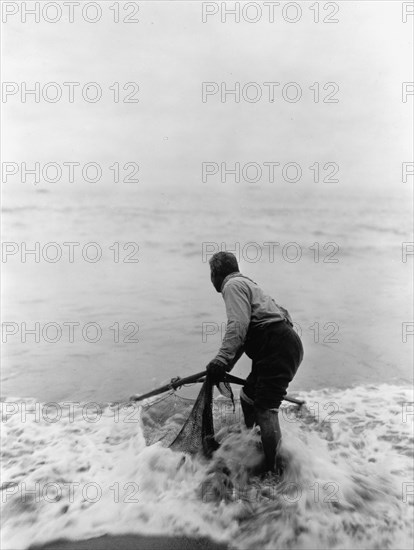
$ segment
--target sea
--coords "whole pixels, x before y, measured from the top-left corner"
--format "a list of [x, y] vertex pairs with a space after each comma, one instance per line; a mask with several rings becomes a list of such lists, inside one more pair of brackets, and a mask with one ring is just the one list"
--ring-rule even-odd
[[[3, 547], [23, 549], [62, 538], [83, 539], [109, 534], [151, 534], [207, 536], [236, 548], [412, 548], [413, 478], [412, 303], [410, 299], [412, 268], [409, 191], [404, 187], [374, 194], [364, 189], [317, 187], [312, 181], [306, 187], [238, 184], [192, 188], [187, 185], [100, 186], [16, 186], [3, 192], [4, 240], [10, 248], [3, 249], [2, 486]], [[281, 484], [255, 476], [253, 467], [262, 457], [258, 434], [244, 429], [240, 413], [234, 415], [231, 404], [216, 394], [213, 409], [216, 423], [223, 415], [231, 419], [232, 428], [220, 433], [221, 447], [211, 461], [145, 442], [140, 405], [129, 402], [129, 396], [150, 391], [178, 376], [183, 377], [202, 371], [220, 347], [226, 320], [224, 301], [210, 284], [208, 258], [222, 248], [236, 253], [241, 271], [261, 284], [291, 315], [305, 348], [305, 357], [288, 393], [306, 402], [301, 409], [286, 402], [280, 414], [287, 468]], [[244, 355], [232, 372], [241, 378], [247, 376], [251, 363]], [[200, 385], [192, 385], [176, 392], [181, 397], [196, 398]], [[170, 415], [180, 415], [180, 400]], [[230, 484], [222, 482], [224, 468]]]

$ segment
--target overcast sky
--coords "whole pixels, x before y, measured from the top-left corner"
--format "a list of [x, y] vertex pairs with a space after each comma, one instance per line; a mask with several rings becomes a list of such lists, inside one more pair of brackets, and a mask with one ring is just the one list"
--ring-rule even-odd
[[[411, 160], [411, 118], [413, 97], [402, 103], [402, 82], [413, 81], [410, 58], [411, 24], [402, 22], [401, 2], [368, 1], [364, 2], [337, 2], [339, 24], [315, 23], [309, 2], [300, 2], [302, 13], [299, 22], [290, 23], [284, 19], [280, 8], [275, 8], [275, 22], [270, 24], [268, 11], [263, 9], [262, 17], [256, 24], [243, 20], [237, 25], [230, 15], [223, 25], [219, 13], [202, 22], [202, 2], [139, 2], [139, 24], [113, 23], [114, 12], [109, 9], [111, 2], [102, 2], [102, 19], [94, 24], [83, 21], [79, 15], [71, 25], [63, 19], [56, 23], [21, 21], [21, 13], [9, 16], [3, 28], [4, 81], [18, 83], [19, 93], [8, 97], [3, 112], [7, 139], [3, 147], [3, 160], [23, 161], [105, 160], [109, 159], [138, 160], [143, 175], [153, 184], [172, 177], [175, 185], [200, 183], [200, 166], [203, 161], [281, 161], [321, 159], [340, 163], [347, 186], [384, 187], [400, 184], [401, 162]], [[236, 83], [256, 82], [264, 94], [259, 101], [235, 103], [231, 97], [223, 104], [218, 93], [201, 102], [202, 82], [225, 82], [229, 89]], [[59, 103], [35, 102], [30, 95], [24, 105], [19, 101], [22, 81], [30, 88], [36, 80], [42, 84], [58, 82], [64, 92]], [[122, 87], [125, 82], [137, 82], [139, 103], [114, 103], [110, 87], [116, 81]], [[334, 96], [340, 103], [313, 102], [313, 92], [308, 87], [319, 82], [322, 99], [333, 88], [323, 91], [325, 82], [335, 82], [340, 89]], [[98, 82], [104, 92], [98, 103], [85, 103], [79, 90], [90, 81]], [[287, 82], [297, 82], [303, 94], [299, 101], [290, 103], [282, 98], [281, 90]], [[69, 81], [82, 83], [76, 88], [74, 104], [68, 103], [68, 88], [62, 84]], [[268, 102], [269, 90], [263, 82], [279, 82], [274, 102]], [[329, 12], [321, 10], [321, 19]]]

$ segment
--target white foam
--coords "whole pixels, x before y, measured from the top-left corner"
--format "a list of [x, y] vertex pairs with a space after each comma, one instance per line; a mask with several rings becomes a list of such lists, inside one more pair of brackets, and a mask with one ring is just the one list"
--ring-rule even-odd
[[[280, 414], [283, 433], [283, 451], [290, 461], [282, 484], [276, 485], [269, 480], [261, 482], [250, 474], [262, 459], [258, 433], [244, 429], [223, 430], [219, 433], [222, 445], [211, 462], [175, 453], [156, 444], [146, 448], [137, 410], [122, 408], [117, 412], [107, 406], [98, 422], [90, 422], [77, 410], [72, 418], [66, 414], [55, 424], [29, 414], [21, 417], [22, 401], [8, 399], [2, 406], [5, 413], [3, 427], [3, 484], [16, 483], [2, 491], [3, 547], [21, 548], [59, 538], [82, 539], [101, 535], [126, 533], [203, 535], [230, 542], [237, 548], [411, 548], [413, 540], [411, 521], [413, 508], [412, 457], [412, 392], [409, 388], [383, 385], [359, 387], [342, 391], [316, 391], [301, 395], [307, 402], [307, 408], [299, 416], [289, 407]], [[17, 402], [18, 412], [10, 414]], [[57, 493], [60, 499], [50, 503]]]

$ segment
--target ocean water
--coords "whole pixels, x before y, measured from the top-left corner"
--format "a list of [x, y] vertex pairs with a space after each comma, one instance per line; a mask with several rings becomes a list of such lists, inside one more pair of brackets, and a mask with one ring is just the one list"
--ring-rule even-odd
[[[412, 410], [411, 337], [402, 338], [402, 323], [411, 319], [410, 287], [411, 257], [402, 262], [402, 242], [410, 242], [410, 204], [394, 194], [374, 197], [369, 193], [309, 192], [272, 188], [230, 188], [214, 202], [216, 189], [210, 187], [198, 196], [183, 185], [181, 191], [149, 187], [118, 194], [110, 187], [98, 194], [93, 188], [48, 190], [18, 189], [4, 196], [5, 241], [18, 243], [19, 251], [7, 258], [4, 286], [4, 321], [17, 323], [18, 331], [3, 344], [3, 478], [2, 505], [4, 548], [22, 548], [63, 537], [79, 539], [107, 534], [133, 533], [207, 535], [238, 548], [410, 548], [412, 544]], [[223, 301], [211, 286], [203, 242], [233, 249], [240, 243], [241, 270], [260, 283], [290, 311], [304, 342], [305, 358], [289, 391], [307, 401], [302, 413], [292, 407], [282, 414], [283, 446], [289, 465], [282, 484], [260, 481], [252, 471], [262, 457], [256, 433], [240, 430], [241, 416], [232, 417], [233, 428], [220, 432], [222, 447], [211, 463], [154, 445], [146, 447], [138, 408], [127, 404], [128, 395], [146, 392], [176, 375], [185, 376], [202, 370], [218, 349], [225, 316]], [[93, 264], [80, 257], [70, 261], [21, 261], [21, 242], [32, 248], [35, 242], [99, 242], [103, 259]], [[98, 323], [102, 330], [102, 339], [92, 344], [74, 333], [72, 343], [64, 332], [55, 344], [42, 337], [45, 323], [57, 323], [63, 330], [65, 322]], [[114, 262], [112, 243], [137, 242], [137, 263]], [[300, 246], [301, 257], [296, 263], [284, 258], [281, 249], [290, 242]], [[21, 322], [41, 324], [40, 340], [29, 334], [23, 340]], [[138, 342], [125, 342], [124, 323], [138, 324]], [[243, 252], [245, 243], [261, 244], [262, 255], [258, 261], [250, 261], [257, 247]], [[249, 361], [244, 357], [233, 371], [238, 376], [248, 375]], [[215, 402], [215, 415], [232, 415], [230, 405]], [[335, 243], [335, 264], [322, 261], [334, 249], [323, 249], [325, 243]], [[272, 261], [264, 243], [281, 242]], [[180, 395], [195, 397], [199, 385], [181, 390]], [[113, 325], [120, 322], [120, 341], [115, 343]], [[319, 243], [320, 257], [315, 256], [315, 243]]]
[[[4, 322], [10, 323], [3, 348], [3, 394], [51, 400], [76, 399], [106, 401], [123, 400], [133, 393], [147, 391], [173, 376], [185, 376], [202, 370], [219, 348], [226, 319], [223, 300], [210, 284], [208, 258], [222, 246], [237, 253], [242, 271], [263, 286], [280, 303], [289, 309], [303, 340], [306, 357], [292, 388], [302, 390], [374, 382], [406, 383], [411, 381], [412, 336], [408, 335], [412, 313], [411, 292], [412, 258], [408, 251], [412, 241], [410, 193], [404, 186], [400, 192], [384, 193], [331, 188], [253, 186], [205, 187], [197, 191], [175, 182], [170, 187], [150, 184], [128, 189], [77, 187], [38, 190], [22, 186], [4, 190], [4, 241], [15, 243], [15, 253], [6, 257], [3, 287]], [[98, 243], [102, 259], [91, 263], [82, 256], [87, 243]], [[250, 362], [244, 357], [237, 368], [239, 375], [248, 375]], [[37, 241], [39, 253], [24, 256], [23, 247], [34, 249]], [[53, 258], [58, 249], [62, 255], [58, 262], [46, 261], [44, 254]], [[95, 323], [99, 328], [83, 332], [87, 323]], [[67, 243], [75, 243], [71, 263]], [[278, 243], [271, 257], [269, 242]], [[407, 243], [407, 256], [403, 262], [403, 243]], [[96, 248], [85, 249], [93, 259]]]
[[[57, 408], [39, 408], [38, 415], [24, 413], [37, 404], [33, 401], [3, 403], [3, 429], [9, 444], [3, 446], [4, 475], [2, 507], [4, 548], [24, 548], [59, 538], [83, 539], [102, 535], [127, 533], [204, 536], [229, 543], [232, 548], [344, 548], [375, 549], [412, 547], [413, 485], [412, 481], [412, 390], [380, 383], [343, 390], [317, 390], [298, 394], [307, 400], [308, 408], [297, 414], [292, 406], [281, 414], [284, 435], [283, 450], [289, 464], [281, 484], [269, 480], [260, 481], [251, 471], [262, 459], [256, 433], [245, 430], [222, 430], [218, 435], [222, 445], [210, 462], [154, 445], [146, 446], [140, 423], [140, 408], [128, 406], [89, 409], [87, 416], [75, 408], [72, 415], [67, 408], [57, 423], [52, 423]], [[215, 404], [215, 418], [231, 414], [228, 404], [220, 407]], [[18, 411], [10, 412], [17, 403]], [[403, 410], [411, 411], [404, 417]]]

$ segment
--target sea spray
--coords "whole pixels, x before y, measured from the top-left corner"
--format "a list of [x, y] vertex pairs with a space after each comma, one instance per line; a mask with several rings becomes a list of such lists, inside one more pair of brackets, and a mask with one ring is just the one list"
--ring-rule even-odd
[[[257, 476], [263, 458], [257, 429], [249, 430], [240, 426], [240, 418], [234, 423], [219, 418], [215, 407], [216, 432], [221, 445], [211, 461], [171, 451], [160, 444], [146, 445], [140, 419], [141, 410], [127, 405], [118, 408], [106, 406], [96, 415], [90, 406], [86, 413], [80, 405], [71, 414], [63, 414], [53, 423], [51, 409], [40, 408], [40, 416], [26, 413], [36, 407], [35, 401], [10, 399], [3, 402], [2, 492], [3, 548], [23, 548], [61, 538], [82, 539], [103, 535], [133, 533], [175, 535], [208, 536], [237, 548], [411, 548], [413, 541], [411, 520], [413, 511], [412, 434], [412, 390], [403, 386], [358, 386], [344, 391], [326, 389], [299, 395], [308, 403], [300, 410], [289, 407], [280, 412], [283, 440], [282, 452], [289, 462], [282, 479]], [[216, 495], [211, 490], [211, 482], [216, 482]]]

